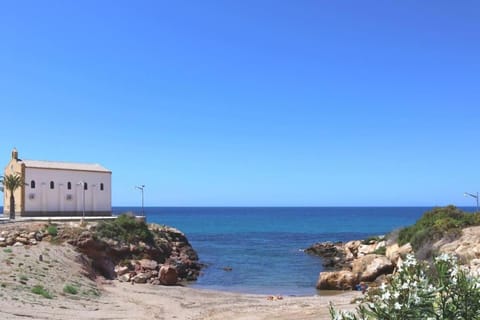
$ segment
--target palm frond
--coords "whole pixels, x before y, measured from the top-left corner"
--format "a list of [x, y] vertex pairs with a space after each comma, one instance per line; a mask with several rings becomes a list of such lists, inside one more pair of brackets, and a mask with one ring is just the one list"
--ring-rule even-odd
[[2, 176], [1, 182], [4, 187], [4, 188], [13, 193], [16, 189], [20, 188], [23, 184], [22, 177], [15, 173], [13, 174], [8, 174], [3, 177]]

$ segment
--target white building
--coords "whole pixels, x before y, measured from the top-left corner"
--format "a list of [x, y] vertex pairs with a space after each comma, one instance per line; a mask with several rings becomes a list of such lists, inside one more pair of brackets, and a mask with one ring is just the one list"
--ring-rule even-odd
[[[22, 178], [24, 186], [16, 190], [14, 194], [15, 200], [15, 210], [16, 216], [30, 217], [35, 216], [80, 216], [84, 214], [90, 216], [111, 215], [111, 171], [98, 164], [92, 164], [27, 160], [19, 160], [17, 150], [13, 148], [11, 160], [5, 169], [4, 175], [17, 173]], [[7, 215], [10, 211], [10, 194], [9, 190], [4, 190], [4, 214]]]

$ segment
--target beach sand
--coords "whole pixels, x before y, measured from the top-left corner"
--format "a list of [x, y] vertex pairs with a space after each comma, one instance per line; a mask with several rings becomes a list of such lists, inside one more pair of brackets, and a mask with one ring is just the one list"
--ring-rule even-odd
[[[358, 292], [347, 292], [339, 294], [304, 297], [285, 297], [273, 300], [266, 295], [256, 295], [211, 291], [178, 286], [172, 287], [124, 283], [117, 281], [104, 281], [92, 280], [85, 276], [85, 271], [79, 261], [80, 254], [71, 246], [65, 244], [55, 245], [42, 242], [34, 246], [17, 246], [0, 249], [0, 319], [158, 319], [286, 319], [329, 319], [328, 305], [331, 300], [338, 308], [351, 310], [356, 306], [350, 303], [352, 299], [359, 296]], [[51, 295], [51, 299], [32, 292], [32, 288], [38, 284]], [[79, 291], [75, 294], [63, 292], [66, 286], [73, 286]]]

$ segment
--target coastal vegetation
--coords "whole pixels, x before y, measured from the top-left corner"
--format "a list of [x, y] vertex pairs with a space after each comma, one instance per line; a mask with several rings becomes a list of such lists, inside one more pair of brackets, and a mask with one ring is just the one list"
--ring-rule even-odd
[[64, 286], [63, 291], [65, 293], [71, 294], [74, 295], [78, 294], [78, 288], [76, 286], [69, 284], [68, 284]]
[[398, 236], [398, 241], [399, 245], [410, 243], [417, 254], [422, 253], [419, 258], [430, 258], [432, 253], [430, 249], [433, 243], [443, 238], [454, 239], [461, 235], [463, 228], [480, 224], [480, 215], [464, 212], [455, 206], [451, 205], [444, 207], [439, 207], [427, 212], [414, 224], [408, 227], [401, 229]]
[[369, 290], [360, 306], [353, 312], [337, 311], [332, 304], [330, 307], [330, 315], [333, 320], [374, 320], [421, 319], [444, 320], [457, 319], [461, 320], [472, 319], [480, 319], [480, 278], [476, 275], [472, 275], [466, 268], [459, 265], [457, 260], [453, 255], [443, 254], [435, 258], [432, 266], [424, 262], [417, 261], [413, 255], [408, 255], [402, 266], [387, 285], [384, 284], [375, 290]]
[[[448, 244], [464, 238], [465, 234], [469, 235], [474, 229], [466, 227], [480, 226], [480, 213], [467, 213], [454, 206], [435, 208], [427, 212], [413, 225], [391, 233], [387, 237], [388, 241], [398, 241], [397, 247], [411, 245], [415, 254], [401, 255], [402, 259], [401, 263], [397, 264], [397, 271], [391, 276], [386, 278], [380, 287], [371, 286], [354, 313], [336, 310], [334, 306], [330, 306], [330, 317], [335, 320], [420, 319], [444, 320], [451, 319], [480, 319], [480, 276], [479, 269], [466, 264], [465, 256], [448, 253], [440, 253], [441, 244]], [[363, 242], [368, 243], [370, 238]]]
[[47, 290], [41, 285], [35, 285], [31, 290], [32, 293], [43, 296], [43, 297], [48, 299], [52, 299], [53, 297], [48, 290]]
[[46, 230], [48, 235], [52, 235], [50, 236], [54, 237], [58, 235], [58, 229], [56, 225], [51, 224], [49, 225], [48, 225]]
[[123, 214], [116, 219], [109, 221], [103, 221], [98, 224], [96, 228], [96, 236], [100, 238], [107, 238], [126, 243], [137, 242], [142, 241], [148, 244], [154, 244], [154, 236], [148, 228], [148, 225], [144, 221], [136, 219], [133, 215]]

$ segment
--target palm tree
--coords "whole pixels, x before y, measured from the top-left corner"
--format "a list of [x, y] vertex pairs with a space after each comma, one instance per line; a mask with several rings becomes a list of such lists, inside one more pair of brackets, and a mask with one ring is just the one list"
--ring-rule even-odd
[[10, 219], [15, 219], [15, 203], [14, 192], [23, 185], [23, 182], [21, 176], [15, 173], [13, 174], [8, 174], [1, 178], [1, 182], [5, 189], [9, 191], [10, 193]]

